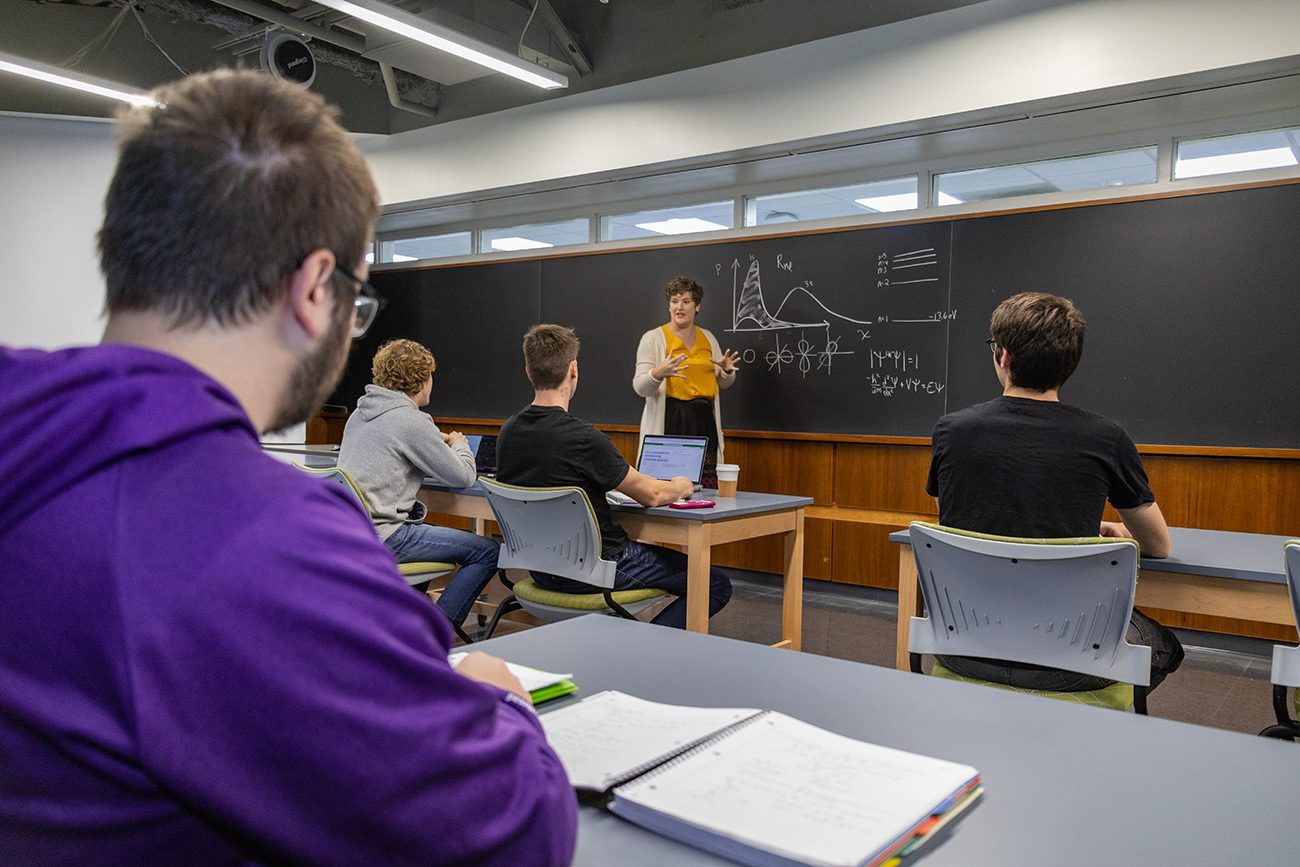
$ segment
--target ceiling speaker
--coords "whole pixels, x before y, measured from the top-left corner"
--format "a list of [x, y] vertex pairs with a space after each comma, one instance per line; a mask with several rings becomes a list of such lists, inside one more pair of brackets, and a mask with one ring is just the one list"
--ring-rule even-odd
[[260, 54], [260, 64], [262, 69], [279, 79], [310, 88], [316, 73], [316, 64], [306, 42], [298, 36], [284, 32], [269, 34], [264, 42]]

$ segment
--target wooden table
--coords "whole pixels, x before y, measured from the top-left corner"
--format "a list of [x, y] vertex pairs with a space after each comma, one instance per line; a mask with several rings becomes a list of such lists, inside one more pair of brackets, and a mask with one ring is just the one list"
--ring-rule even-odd
[[[1173, 555], [1165, 559], [1141, 558], [1134, 605], [1188, 613], [1221, 616], [1281, 625], [1295, 625], [1285, 579], [1283, 546], [1288, 536], [1177, 528], [1170, 528]], [[916, 568], [908, 529], [889, 534], [890, 541], [900, 543], [896, 668], [909, 671], [908, 645], [910, 617], [923, 613]]]
[[[611, 505], [613, 516], [634, 540], [645, 543], [681, 546], [688, 558], [687, 630], [708, 633], [709, 572], [713, 546], [775, 534], [784, 535], [784, 574], [781, 642], [776, 645], [795, 650], [801, 649], [803, 561], [805, 508], [813, 503], [811, 498], [739, 491], [735, 498], [721, 498], [716, 491], [704, 490], [698, 498], [716, 500], [715, 508], [679, 510], [665, 507], [646, 508]], [[431, 512], [473, 518], [480, 533], [484, 522], [494, 518], [481, 489], [452, 489], [426, 484], [419, 496]]]

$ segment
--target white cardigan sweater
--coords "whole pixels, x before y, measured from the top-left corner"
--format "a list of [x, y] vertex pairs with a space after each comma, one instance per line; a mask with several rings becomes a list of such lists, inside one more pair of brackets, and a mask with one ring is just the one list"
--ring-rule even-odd
[[[663, 434], [665, 413], [665, 384], [651, 377], [651, 370], [666, 358], [668, 346], [661, 326], [648, 331], [642, 336], [637, 350], [636, 367], [632, 383], [634, 391], [646, 400], [640, 425], [638, 449], [646, 434]], [[717, 461], [722, 464], [724, 443], [720, 415], [720, 390], [730, 387], [735, 382], [735, 372], [725, 373], [719, 368], [715, 368], [719, 387], [719, 396], [713, 400], [713, 409], [718, 439]], [[712, 358], [722, 357], [718, 342], [711, 332], [697, 325], [697, 340], [701, 336], [708, 341]]]

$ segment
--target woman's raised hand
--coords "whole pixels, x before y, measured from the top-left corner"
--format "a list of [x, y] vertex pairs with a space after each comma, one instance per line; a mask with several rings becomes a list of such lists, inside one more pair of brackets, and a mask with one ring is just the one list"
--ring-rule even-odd
[[740, 359], [739, 353], [729, 350], [725, 350], [721, 358], [715, 358], [711, 359], [714, 365], [721, 369], [722, 372], [732, 374], [738, 370]]
[[685, 378], [685, 375], [679, 372], [686, 364], [686, 353], [679, 353], [668, 356], [658, 365], [651, 370], [650, 375], [658, 382], [662, 382], [667, 378]]

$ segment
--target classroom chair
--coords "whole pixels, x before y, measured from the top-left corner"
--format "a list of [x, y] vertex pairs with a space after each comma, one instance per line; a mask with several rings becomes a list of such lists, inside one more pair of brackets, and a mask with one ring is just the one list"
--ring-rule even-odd
[[599, 611], [633, 620], [635, 614], [667, 595], [665, 591], [653, 589], [614, 591], [616, 563], [601, 558], [601, 533], [593, 510], [584, 490], [574, 487], [535, 488], [514, 486], [482, 478], [478, 479], [502, 533], [503, 541], [498, 561], [499, 567], [530, 570], [577, 580], [600, 590], [590, 593], [567, 593], [547, 590], [537, 585], [531, 577], [511, 584], [512, 594], [498, 608], [485, 634], [490, 637], [504, 614], [520, 608], [548, 623]]
[[[454, 563], [430, 561], [418, 561], [398, 564], [398, 569], [410, 586], [426, 595], [431, 581], [454, 573], [460, 567]], [[308, 474], [336, 484], [351, 494], [355, 502], [365, 513], [368, 521], [370, 518], [370, 511], [364, 494], [347, 472], [338, 467], [314, 468], [295, 463], [294, 465]], [[459, 624], [452, 623], [453, 628], [460, 639], [467, 644], [473, 641]]]
[[[1300, 738], [1300, 648], [1283, 645], [1274, 645], [1270, 680], [1273, 685], [1273, 706], [1277, 722], [1261, 731], [1259, 736], [1295, 740]], [[1289, 540], [1283, 545], [1287, 585], [1296, 622], [1300, 625], [1300, 540]], [[1287, 707], [1287, 688], [1295, 689], [1292, 708]]]
[[991, 536], [916, 521], [909, 529], [927, 616], [911, 618], [909, 648], [912, 671], [919, 673], [921, 653], [1001, 659], [1098, 676], [1118, 682], [1101, 689], [1083, 692], [1052, 692], [1023, 689], [961, 676], [936, 662], [931, 675], [1078, 703], [1146, 713], [1146, 689], [1150, 681], [1151, 648], [1130, 644], [1124, 639], [1133, 608], [1139, 555], [1138, 544], [1132, 539], [1092, 538], [1068, 539], [1025, 539]]

